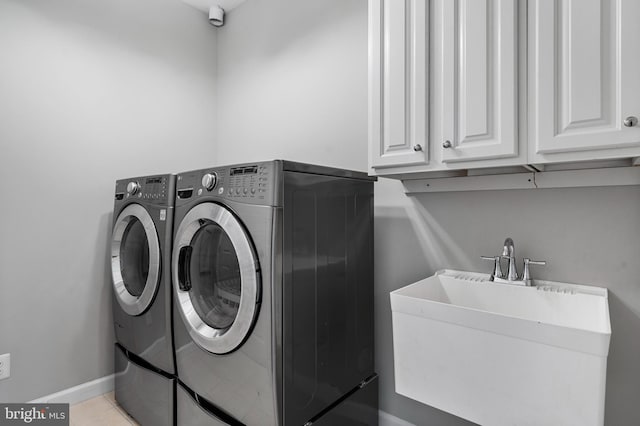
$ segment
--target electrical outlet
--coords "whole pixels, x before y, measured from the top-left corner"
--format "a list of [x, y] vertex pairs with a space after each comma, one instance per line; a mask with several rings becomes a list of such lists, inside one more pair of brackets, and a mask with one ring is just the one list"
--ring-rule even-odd
[[6, 379], [10, 377], [10, 354], [9, 353], [0, 355], [0, 380]]

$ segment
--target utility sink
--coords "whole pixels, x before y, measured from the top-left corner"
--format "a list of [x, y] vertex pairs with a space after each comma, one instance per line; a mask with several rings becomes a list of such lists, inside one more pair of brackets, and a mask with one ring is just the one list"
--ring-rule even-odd
[[554, 425], [603, 425], [607, 358], [611, 332], [606, 288], [535, 280], [532, 287], [493, 283], [487, 274], [447, 270], [442, 270], [433, 276], [392, 292], [391, 297], [396, 392], [421, 402], [482, 425]]

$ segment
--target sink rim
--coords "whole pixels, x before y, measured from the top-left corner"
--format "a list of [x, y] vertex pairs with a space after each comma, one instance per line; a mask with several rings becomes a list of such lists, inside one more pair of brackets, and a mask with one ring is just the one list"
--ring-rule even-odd
[[[602, 297], [608, 299], [608, 289], [603, 287], [580, 284], [534, 279], [532, 281], [534, 285], [528, 286], [490, 281], [490, 274], [478, 272], [466, 271], [450, 269], [441, 269], [436, 271], [433, 275], [426, 277], [397, 289], [391, 292], [391, 294], [398, 293], [410, 286], [417, 284], [429, 279], [440, 276], [445, 276], [454, 279], [458, 279], [462, 281], [463, 279], [450, 274], [464, 274], [468, 276], [477, 278], [484, 284], [496, 286], [502, 286], [507, 288], [526, 289], [536, 290], [540, 291], [547, 287], [564, 288], [572, 290], [576, 293], [585, 294]], [[472, 281], [470, 278], [464, 281]]]

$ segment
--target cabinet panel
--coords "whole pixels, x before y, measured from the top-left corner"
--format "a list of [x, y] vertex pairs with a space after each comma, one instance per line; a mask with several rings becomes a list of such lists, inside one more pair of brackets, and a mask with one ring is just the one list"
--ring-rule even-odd
[[[640, 57], [637, 53], [637, 42], [640, 38], [640, 31], [637, 24], [640, 18], [640, 2], [635, 0], [533, 0], [529, 4], [530, 30], [529, 50], [530, 54], [530, 143], [532, 155], [595, 150], [640, 146], [640, 129], [636, 127], [625, 127], [623, 123], [627, 116], [640, 116]], [[592, 159], [583, 156], [579, 159]]]
[[428, 3], [423, 0], [369, 0], [370, 60], [370, 108], [369, 129], [370, 163], [373, 168], [427, 164], [428, 160], [428, 111], [427, 107], [428, 67]]
[[442, 71], [443, 103], [442, 108], [443, 126], [443, 140], [436, 145], [442, 146], [442, 162], [448, 162], [513, 157], [518, 155], [518, 57], [517, 53], [518, 39], [518, 0], [447, 0], [442, 3]]

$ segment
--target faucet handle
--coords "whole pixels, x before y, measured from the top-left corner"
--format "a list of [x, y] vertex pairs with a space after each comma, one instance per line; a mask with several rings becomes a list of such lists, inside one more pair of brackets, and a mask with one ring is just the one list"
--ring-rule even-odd
[[532, 265], [538, 265], [542, 266], [546, 265], [546, 261], [534, 261], [528, 258], [524, 258], [524, 267], [522, 281], [524, 281], [528, 287], [532, 284], [532, 280], [530, 275], [529, 266]]
[[501, 256], [481, 256], [482, 260], [487, 260], [494, 261], [494, 269], [490, 277], [490, 281], [494, 281], [495, 278], [503, 278], [503, 272], [502, 274], [500, 259], [501, 261]]

